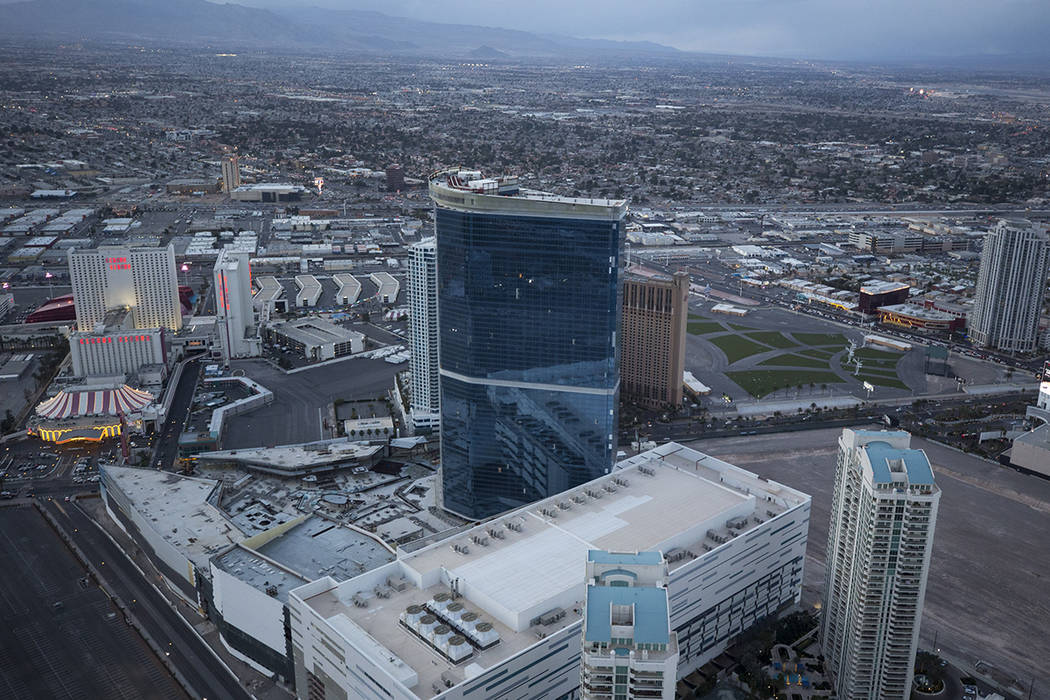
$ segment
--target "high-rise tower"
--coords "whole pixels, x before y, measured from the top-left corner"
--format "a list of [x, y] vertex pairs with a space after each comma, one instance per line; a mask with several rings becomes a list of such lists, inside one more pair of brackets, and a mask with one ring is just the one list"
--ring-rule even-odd
[[688, 312], [689, 274], [681, 271], [669, 278], [665, 276], [630, 276], [624, 281], [621, 356], [622, 393], [625, 401], [630, 400], [651, 408], [660, 408], [681, 405], [682, 397], [686, 327]]
[[481, 518], [549, 496], [604, 474], [611, 468], [617, 442], [621, 260], [627, 204], [621, 200], [567, 198], [520, 189], [515, 178], [483, 178], [478, 171], [451, 170], [434, 174], [428, 182], [436, 218], [440, 357], [442, 481], [445, 507], [470, 518]]
[[213, 284], [216, 300], [216, 315], [219, 336], [224, 358], [227, 364], [231, 358], [256, 356], [260, 353], [260, 340], [249, 337], [249, 329], [254, 327], [251, 275], [248, 253], [232, 253], [224, 248], [218, 255], [213, 271]]
[[586, 601], [582, 631], [581, 679], [580, 696], [583, 700], [674, 700], [679, 657], [677, 635], [670, 627], [667, 581], [668, 571], [663, 555], [657, 551], [623, 553], [589, 550], [588, 555]]
[[439, 400], [438, 331], [436, 243], [432, 237], [413, 245], [409, 251], [407, 296], [410, 314], [409, 330], [411, 357], [411, 419], [416, 431], [429, 431], [437, 428], [439, 421]]
[[974, 344], [1010, 352], [1033, 352], [1037, 346], [1039, 318], [1044, 298], [1050, 264], [1050, 245], [1045, 228], [1025, 220], [1001, 220], [994, 230], [985, 237], [969, 333]]
[[839, 458], [834, 488], [828, 544], [821, 636], [823, 654], [841, 700], [906, 700], [910, 697], [913, 673], [940, 494], [929, 461], [921, 450], [910, 449], [910, 434], [900, 431], [864, 431], [844, 429], [839, 441]]
[[131, 309], [132, 328], [152, 328], [161, 327], [176, 331], [182, 327], [181, 307], [175, 263], [174, 248], [170, 245], [162, 248], [133, 248], [109, 246], [85, 250], [71, 249], [68, 255], [71, 282], [79, 331], [93, 331], [96, 325], [104, 322], [108, 311], [123, 307]]
[[241, 184], [239, 168], [239, 157], [235, 154], [223, 156], [221, 162], [221, 166], [224, 191], [228, 194], [232, 192]]

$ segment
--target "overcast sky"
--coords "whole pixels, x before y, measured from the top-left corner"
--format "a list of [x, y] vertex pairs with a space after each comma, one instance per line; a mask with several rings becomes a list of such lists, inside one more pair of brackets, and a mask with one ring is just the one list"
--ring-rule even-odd
[[297, 4], [370, 10], [431, 21], [484, 25], [588, 37], [657, 41], [687, 50], [775, 56], [880, 58], [1045, 52], [1050, 37], [1050, 0], [503, 0], [231, 0], [259, 6], [293, 6]]

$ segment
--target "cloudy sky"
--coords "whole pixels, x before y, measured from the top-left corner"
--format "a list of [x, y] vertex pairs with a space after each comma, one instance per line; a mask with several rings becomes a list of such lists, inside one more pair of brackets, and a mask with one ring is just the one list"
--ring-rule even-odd
[[774, 56], [854, 58], [896, 58], [1045, 52], [1050, 37], [1050, 0], [503, 0], [238, 0], [244, 4], [265, 6], [302, 4], [351, 9], [366, 9], [431, 21], [484, 25], [598, 38], [651, 40], [688, 50]]

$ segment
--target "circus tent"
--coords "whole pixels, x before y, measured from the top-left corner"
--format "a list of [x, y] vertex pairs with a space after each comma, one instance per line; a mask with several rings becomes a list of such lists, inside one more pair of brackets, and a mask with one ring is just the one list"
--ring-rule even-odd
[[65, 389], [55, 396], [40, 403], [36, 408], [37, 415], [44, 419], [57, 420], [87, 416], [99, 416], [103, 415], [116, 416], [122, 412], [126, 415], [137, 413], [154, 400], [152, 393], [132, 388], [125, 384], [109, 388], [84, 387]]

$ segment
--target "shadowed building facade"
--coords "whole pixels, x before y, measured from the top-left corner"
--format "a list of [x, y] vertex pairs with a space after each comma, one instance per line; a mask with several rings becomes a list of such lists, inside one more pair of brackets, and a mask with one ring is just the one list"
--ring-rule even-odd
[[435, 206], [438, 285], [442, 482], [444, 507], [469, 518], [482, 518], [550, 496], [607, 473], [615, 456], [619, 375], [619, 328], [625, 201], [567, 198], [519, 189], [515, 178], [487, 179], [475, 170], [437, 172], [429, 182]]
[[681, 405], [682, 399], [685, 341], [688, 306], [689, 274], [680, 270], [672, 276], [630, 276], [624, 281], [621, 357], [621, 376], [623, 399], [651, 408]]

